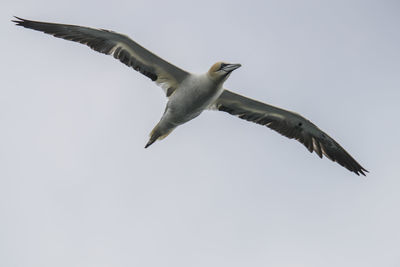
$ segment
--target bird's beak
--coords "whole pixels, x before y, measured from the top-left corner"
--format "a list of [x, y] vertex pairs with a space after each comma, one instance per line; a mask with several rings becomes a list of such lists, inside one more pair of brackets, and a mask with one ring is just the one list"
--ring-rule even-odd
[[223, 70], [227, 72], [228, 73], [229, 73], [238, 68], [241, 67], [241, 64], [227, 64], [227, 65], [223, 67]]

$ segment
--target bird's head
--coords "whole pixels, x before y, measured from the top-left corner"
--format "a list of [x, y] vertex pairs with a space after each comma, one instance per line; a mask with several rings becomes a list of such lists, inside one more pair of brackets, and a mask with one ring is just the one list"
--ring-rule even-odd
[[242, 66], [240, 65], [242, 64], [233, 64], [222, 62], [218, 62], [214, 64], [213, 64], [209, 70], [208, 73], [209, 77], [213, 80], [219, 82], [223, 82], [228, 78], [232, 71]]

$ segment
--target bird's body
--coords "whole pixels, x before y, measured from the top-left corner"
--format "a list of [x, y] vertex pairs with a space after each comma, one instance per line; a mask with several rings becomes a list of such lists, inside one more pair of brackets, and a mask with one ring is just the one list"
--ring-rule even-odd
[[173, 65], [144, 48], [125, 35], [102, 29], [94, 29], [80, 26], [33, 21], [18, 18], [14, 21], [17, 25], [47, 33], [60, 38], [84, 44], [101, 53], [111, 55], [126, 65], [146, 76], [163, 88], [168, 100], [163, 116], [151, 132], [150, 139], [145, 147], [149, 146], [157, 140], [164, 138], [178, 126], [195, 118], [207, 109], [219, 110], [249, 121], [266, 126], [289, 138], [298, 140], [311, 152], [315, 151], [319, 157], [323, 155], [336, 162], [358, 175], [368, 171], [356, 161], [333, 139], [308, 120], [296, 113], [278, 108], [240, 95], [223, 88], [223, 84], [233, 71], [241, 66], [240, 64], [230, 64], [222, 62], [216, 62], [205, 74], [192, 74]]
[[222, 83], [214, 80], [210, 76], [208, 72], [204, 74], [189, 74], [186, 78], [169, 97], [163, 116], [150, 135], [150, 139], [146, 146], [146, 148], [156, 141], [158, 139], [162, 139], [178, 126], [195, 118], [201, 114], [204, 110], [209, 108], [223, 92]]
[[214, 81], [207, 74], [195, 75], [197, 74], [192, 74], [187, 77], [177, 89], [169, 98], [166, 108], [166, 112], [171, 114], [171, 115], [178, 124], [178, 125], [186, 122], [200, 115], [202, 111], [208, 108], [219, 97], [223, 90], [222, 83], [218, 83]]

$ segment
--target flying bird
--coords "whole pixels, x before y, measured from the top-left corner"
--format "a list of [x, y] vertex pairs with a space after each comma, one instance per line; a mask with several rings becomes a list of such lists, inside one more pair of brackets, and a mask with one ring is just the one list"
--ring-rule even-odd
[[149, 78], [163, 89], [168, 99], [165, 110], [160, 120], [151, 132], [149, 140], [145, 146], [146, 148], [169, 135], [176, 127], [189, 121], [200, 115], [203, 111], [209, 109], [223, 111], [242, 119], [266, 126], [291, 139], [296, 139], [301, 143], [311, 152], [315, 152], [321, 159], [324, 155], [331, 160], [338, 163], [353, 173], [365, 175], [368, 171], [364, 168], [344, 149], [333, 139], [311, 122], [299, 114], [266, 104], [235, 93], [223, 88], [224, 83], [234, 70], [238, 69], [242, 65], [222, 62], [216, 62], [205, 74], [192, 74], [164, 60], [146, 49], [125, 35], [104, 29], [96, 29], [80, 26], [33, 21], [15, 17], [16, 25], [50, 34], [57, 37], [87, 45], [92, 49], [104, 54], [111, 55], [118, 60]]

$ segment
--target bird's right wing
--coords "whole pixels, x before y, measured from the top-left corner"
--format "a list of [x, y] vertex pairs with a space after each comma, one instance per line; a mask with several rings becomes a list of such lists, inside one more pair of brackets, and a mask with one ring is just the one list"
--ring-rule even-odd
[[102, 29], [96, 29], [73, 25], [59, 24], [26, 20], [21, 18], [16, 17], [17, 20], [13, 20], [17, 25], [43, 32], [57, 37], [87, 45], [94, 50], [104, 54], [112, 55], [126, 65], [141, 73], [154, 81], [163, 88], [167, 96], [170, 96], [181, 82], [185, 79], [188, 74], [187, 72], [171, 64], [152, 53], [135, 42], [125, 35]]
[[240, 95], [227, 90], [224, 90], [220, 97], [216, 101], [212, 108], [234, 115], [242, 119], [266, 126], [291, 139], [295, 139], [302, 143], [310, 152], [315, 151], [321, 159], [323, 155], [358, 175], [361, 174], [365, 176], [364, 172], [368, 172], [347, 152], [333, 139], [308, 120], [298, 114], [269, 105]]

